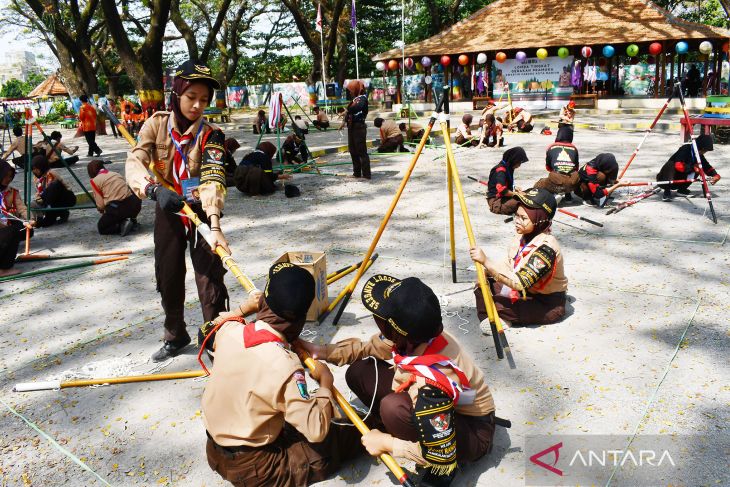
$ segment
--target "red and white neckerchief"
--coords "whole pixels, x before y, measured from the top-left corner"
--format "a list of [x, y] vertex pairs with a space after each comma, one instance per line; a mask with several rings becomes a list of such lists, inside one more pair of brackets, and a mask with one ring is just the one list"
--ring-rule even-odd
[[[448, 357], [438, 354], [449, 344], [442, 334], [433, 338], [421, 356], [403, 356], [398, 354], [395, 349], [392, 350], [393, 358], [397, 367], [411, 374], [410, 378], [398, 387], [395, 392], [400, 392], [406, 389], [416, 381], [416, 377], [423, 377], [428, 384], [438, 388], [451, 397], [454, 403], [458, 403], [461, 392], [470, 387], [469, 380], [461, 369]], [[459, 379], [459, 383], [450, 379], [446, 374], [435, 367], [437, 365], [443, 367], [451, 367]]]
[[253, 322], [245, 325], [243, 329], [243, 340], [245, 348], [249, 348], [266, 343], [276, 343], [283, 347], [285, 343], [284, 340], [275, 334], [263, 327], [259, 328], [259, 322]]
[[3, 225], [7, 225], [7, 220], [6, 213], [9, 213], [5, 203], [5, 192], [1, 190], [0, 191], [0, 221]]
[[43, 176], [38, 178], [37, 177], [36, 187], [38, 194], [41, 195], [45, 189], [47, 185], [47, 174]]
[[[104, 196], [103, 192], [101, 190], [96, 184], [92, 178], [90, 181], [90, 183], [93, 189], [103, 198]], [[107, 169], [103, 168], [98, 171], [97, 175], [101, 174], [105, 174], [109, 172]]]
[[191, 133], [182, 135], [176, 130], [172, 128], [172, 116], [168, 120], [168, 132], [175, 148], [173, 163], [173, 170], [174, 188], [177, 193], [182, 195], [182, 185], [181, 181], [190, 178], [190, 173], [187, 161], [187, 156], [190, 151], [195, 145], [205, 123], [201, 121], [199, 128], [194, 138]]

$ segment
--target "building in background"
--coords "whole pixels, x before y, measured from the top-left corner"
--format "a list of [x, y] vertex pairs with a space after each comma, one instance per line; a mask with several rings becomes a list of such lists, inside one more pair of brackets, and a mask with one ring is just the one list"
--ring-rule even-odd
[[9, 50], [0, 52], [0, 85], [4, 84], [11, 79], [17, 79], [26, 82], [30, 73], [40, 73], [41, 70], [36, 61], [36, 57], [31, 51], [21, 50]]

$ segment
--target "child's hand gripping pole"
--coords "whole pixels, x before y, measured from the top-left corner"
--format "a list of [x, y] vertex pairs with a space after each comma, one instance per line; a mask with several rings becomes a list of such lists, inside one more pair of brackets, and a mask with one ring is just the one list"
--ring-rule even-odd
[[[333, 386], [332, 392], [338, 404], [347, 417], [360, 432], [363, 435], [371, 431], [352, 407], [344, 396]], [[381, 454], [380, 458], [402, 485], [408, 487], [415, 487], [405, 472], [391, 455], [387, 454]], [[300, 346], [295, 342], [293, 348], [301, 360], [307, 367], [311, 371], [315, 370], [316, 364], [313, 358]]]

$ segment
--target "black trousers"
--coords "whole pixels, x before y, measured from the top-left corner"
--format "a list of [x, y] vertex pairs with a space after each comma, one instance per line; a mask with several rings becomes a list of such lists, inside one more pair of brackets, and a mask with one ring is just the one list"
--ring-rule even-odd
[[8, 225], [0, 227], [0, 270], [6, 270], [13, 267], [18, 250], [19, 245], [25, 234], [23, 226], [10, 223]]
[[[219, 257], [211, 251], [210, 246], [197, 233], [194, 224], [186, 236], [184, 222], [179, 215], [166, 212], [157, 203], [155, 211], [154, 238], [155, 250], [155, 270], [157, 289], [161, 296], [161, 302], [165, 313], [164, 340], [179, 343], [189, 338], [184, 319], [185, 285], [186, 266], [185, 257], [186, 246], [189, 247], [204, 321], [211, 321], [219, 314], [228, 309], [228, 294], [224, 282], [225, 269]], [[207, 222], [207, 217], [199, 204], [191, 206], [202, 220]]]
[[363, 122], [353, 122], [348, 129], [348, 149], [351, 155], [353, 166], [353, 175], [356, 177], [362, 177], [370, 179], [371, 175], [370, 162], [369, 156], [367, 152], [367, 125]]
[[85, 131], [83, 132], [87, 142], [88, 146], [88, 156], [92, 156], [96, 153], [101, 153], [101, 150], [95, 141], [96, 133], [95, 129], [94, 131]]
[[321, 130], [326, 130], [330, 125], [329, 121], [323, 122], [321, 122], [316, 119], [312, 121], [313, 126], [318, 129]]
[[[75, 155], [74, 156], [64, 157], [64, 160], [68, 166], [72, 165], [78, 162], [79, 161], [79, 157]], [[50, 165], [51, 168], [63, 168], [65, 167], [61, 159], [58, 159], [58, 160], [51, 162]]]
[[[54, 181], [47, 186], [42, 196], [42, 206], [54, 208], [66, 208], [75, 206], [76, 202], [76, 198], [75, 194], [58, 181]], [[37, 220], [38, 227], [45, 227], [53, 225], [58, 218], [63, 222], [67, 220], [70, 215], [68, 210], [57, 211], [41, 212], [41, 216]], [[37, 207], [35, 210], [38, 211]]]
[[115, 138], [118, 138], [119, 132], [118, 134], [118, 130], [115, 124], [110, 120], [111, 131]]
[[133, 194], [122, 200], [118, 201], [112, 201], [107, 204], [102, 215], [99, 220], [97, 225], [99, 233], [103, 235], [116, 234], [120, 232], [122, 223], [127, 219], [133, 219], [137, 217], [141, 210], [141, 200]]

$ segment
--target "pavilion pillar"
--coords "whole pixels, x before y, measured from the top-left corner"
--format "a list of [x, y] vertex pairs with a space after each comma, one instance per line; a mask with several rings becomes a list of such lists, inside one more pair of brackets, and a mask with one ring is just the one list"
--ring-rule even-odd
[[674, 63], [675, 57], [674, 53], [671, 53], [670, 58], [670, 72], [669, 76], [670, 80], [670, 86], [674, 86], [674, 81], [675, 83], [674, 76]]
[[708, 54], [707, 54], [704, 60], [703, 67], [703, 86], [702, 95], [705, 96], [707, 95], [707, 90], [708, 86], [707, 81], [707, 77], [710, 59], [712, 53]]
[[717, 63], [717, 68], [715, 71], [715, 87], [714, 94], [721, 94], [721, 88], [722, 64], [724, 55], [723, 54], [722, 47], [718, 48]]
[[655, 71], [654, 94], [654, 98], [658, 98], [659, 94], [659, 90], [660, 70], [660, 59], [661, 53], [656, 56], [655, 61]]
[[612, 75], [613, 61], [613, 57], [609, 58], [607, 58], [607, 72], [608, 76], [607, 83], [607, 93], [609, 97], [613, 95], [613, 79]]

